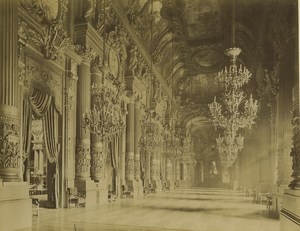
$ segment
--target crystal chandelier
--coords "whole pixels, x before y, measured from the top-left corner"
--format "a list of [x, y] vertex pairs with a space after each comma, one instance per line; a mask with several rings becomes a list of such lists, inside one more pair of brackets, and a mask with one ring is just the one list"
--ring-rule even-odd
[[164, 152], [169, 159], [176, 159], [180, 154], [181, 153], [179, 149], [180, 142], [179, 138], [175, 133], [174, 129], [169, 127], [170, 126], [166, 126], [166, 127], [164, 130], [163, 136], [164, 140], [164, 144], [163, 149], [164, 147]]
[[121, 108], [121, 99], [124, 92], [124, 88], [121, 82], [117, 80], [117, 78], [110, 73], [110, 69], [108, 65], [106, 54], [105, 17], [106, 19], [105, 7], [104, 8], [103, 33], [103, 56], [102, 63], [99, 69], [100, 69], [102, 75], [101, 79], [98, 83], [93, 83], [91, 87], [91, 94], [93, 98], [93, 107], [90, 111], [86, 111], [83, 115], [82, 126], [89, 129], [91, 133], [97, 135], [102, 140], [111, 139], [117, 134], [125, 130], [125, 120], [124, 122], [123, 117], [125, 110]]
[[107, 81], [104, 81], [100, 84], [93, 83], [91, 93], [94, 99], [93, 109], [83, 114], [83, 126], [88, 127], [91, 133], [99, 136], [101, 140], [110, 139], [116, 134], [123, 131], [125, 127], [125, 123], [122, 118], [124, 112], [120, 108], [121, 100], [121, 96], [123, 92], [123, 87], [121, 83], [112, 75], [109, 74], [105, 76]]
[[227, 168], [231, 166], [234, 162], [237, 157], [239, 151], [243, 148], [244, 138], [240, 133], [237, 137], [235, 134], [227, 134], [230, 132], [225, 132], [225, 135], [221, 137], [219, 133], [219, 138], [216, 138], [216, 142], [218, 151], [221, 159], [222, 164]]
[[143, 124], [142, 129], [142, 133], [139, 142], [139, 147], [140, 147], [146, 151], [150, 152], [150, 153], [157, 149], [162, 145], [160, 137], [156, 134], [159, 134], [159, 130], [158, 126], [154, 123], [152, 121], [152, 113], [149, 113], [148, 116], [148, 120]]
[[208, 105], [212, 121], [216, 129], [218, 128], [225, 129], [224, 136], [216, 139], [219, 153], [223, 164], [228, 167], [232, 165], [236, 158], [238, 153], [243, 147], [243, 138], [239, 135], [237, 138], [237, 131], [241, 128], [249, 127], [250, 128], [257, 116], [258, 106], [257, 100], [253, 100], [252, 95], [246, 101], [246, 96], [242, 88], [242, 87], [248, 83], [251, 76], [251, 74], [248, 69], [242, 66], [242, 65], [238, 68], [236, 64], [237, 57], [241, 52], [240, 48], [233, 48], [227, 49], [225, 54], [231, 58], [231, 65], [218, 73], [216, 80], [220, 86], [224, 87], [225, 91], [221, 99], [222, 104], [217, 102], [214, 96], [214, 102]]

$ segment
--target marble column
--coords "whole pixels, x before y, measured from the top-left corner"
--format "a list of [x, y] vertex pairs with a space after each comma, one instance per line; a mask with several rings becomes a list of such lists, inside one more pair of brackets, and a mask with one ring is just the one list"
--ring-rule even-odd
[[83, 117], [84, 113], [88, 113], [90, 111], [91, 99], [91, 86], [90, 63], [90, 59], [84, 59], [79, 67], [78, 74], [78, 78], [77, 111], [77, 146], [75, 163], [76, 175], [76, 180], [90, 180], [90, 166], [91, 166], [90, 162], [91, 158], [90, 151], [90, 132], [88, 128], [83, 126]]
[[18, 103], [18, 58], [17, 54], [18, 34], [18, 5], [17, 1], [3, 0], [5, 1], [1, 1], [0, 8], [1, 12], [0, 17], [0, 42], [0, 53], [1, 57], [0, 66], [1, 77], [0, 82], [0, 145], [0, 177], [5, 181], [20, 181], [18, 165], [20, 137], [20, 121]]
[[126, 120], [126, 128], [127, 126], [126, 133], [126, 179], [128, 186], [132, 188], [133, 187], [134, 173], [134, 123], [135, 119], [134, 114], [134, 103], [133, 99], [127, 104], [128, 112]]

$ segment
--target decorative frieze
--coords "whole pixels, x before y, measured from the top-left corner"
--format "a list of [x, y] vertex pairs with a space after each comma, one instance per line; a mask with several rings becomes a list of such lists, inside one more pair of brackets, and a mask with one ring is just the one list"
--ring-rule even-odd
[[67, 9], [66, 5], [68, 1], [66, 0], [57, 0], [51, 4], [47, 2], [43, 2], [36, 0], [31, 1], [25, 0], [21, 0], [20, 3], [25, 10], [32, 18], [37, 20], [33, 22], [37, 23], [28, 29], [28, 37], [29, 41], [33, 42], [38, 47], [45, 58], [53, 60], [57, 59], [59, 53], [67, 38], [67, 35], [64, 26], [66, 15]]
[[104, 179], [105, 175], [105, 169], [106, 157], [103, 148], [103, 144], [100, 140], [100, 142], [96, 142], [92, 144], [91, 153], [91, 170], [92, 178], [95, 180], [99, 180]]
[[18, 173], [18, 161], [20, 157], [20, 147], [19, 128], [18, 110], [16, 107], [5, 105], [1, 105], [0, 108], [0, 176], [6, 181], [14, 181], [19, 180]]
[[75, 158], [76, 174], [76, 178], [79, 179], [83, 178], [84, 179], [88, 178], [90, 175], [91, 158], [90, 155], [90, 140], [88, 139], [82, 139], [78, 142], [80, 142], [77, 147]]
[[126, 180], [132, 180], [134, 179], [135, 167], [134, 154], [133, 152], [129, 152], [128, 154], [127, 152], [126, 159], [126, 165], [125, 163], [126, 170], [125, 172], [126, 176]]
[[91, 47], [87, 45], [82, 45], [78, 44], [74, 46], [76, 47], [74, 48], [77, 53], [83, 58], [83, 63], [90, 64], [92, 60], [96, 57], [96, 53], [93, 51]]

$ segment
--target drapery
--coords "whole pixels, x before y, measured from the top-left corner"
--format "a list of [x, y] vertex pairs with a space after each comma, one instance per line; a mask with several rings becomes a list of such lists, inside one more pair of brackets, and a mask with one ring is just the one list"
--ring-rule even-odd
[[42, 91], [35, 89], [34, 89], [32, 94], [29, 98], [29, 99], [31, 106], [32, 109], [37, 116], [40, 117], [44, 116], [48, 110], [52, 102], [52, 96], [44, 93]]
[[23, 102], [22, 122], [23, 126], [22, 131], [22, 148], [23, 162], [28, 156], [30, 151], [31, 139], [32, 134], [31, 133], [31, 128], [32, 114], [28, 99], [25, 99]]
[[58, 113], [55, 108], [53, 102], [52, 102], [49, 107], [44, 117], [43, 118], [44, 140], [45, 144], [45, 149], [48, 159], [50, 163], [56, 162], [60, 150], [60, 146], [58, 142]]
[[43, 122], [44, 138], [45, 151], [47, 156], [50, 163], [56, 162], [60, 148], [58, 141], [58, 113], [56, 109], [54, 104], [54, 100], [52, 96], [41, 91], [37, 89], [34, 89], [32, 94], [29, 98], [31, 108], [37, 117], [42, 117]]

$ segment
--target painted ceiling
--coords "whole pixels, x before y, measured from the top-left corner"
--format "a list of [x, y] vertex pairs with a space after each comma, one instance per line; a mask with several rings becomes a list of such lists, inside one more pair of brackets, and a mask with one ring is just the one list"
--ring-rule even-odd
[[[220, 97], [222, 90], [215, 82], [215, 77], [220, 70], [229, 65], [229, 59], [224, 54], [225, 50], [231, 47], [234, 39], [235, 45], [243, 50], [237, 61], [247, 66], [250, 71], [255, 71], [256, 59], [264, 55], [260, 48], [264, 39], [268, 25], [268, 20], [272, 20], [275, 2], [283, 2], [283, 0], [235, 0], [235, 5], [233, 5], [234, 0], [123, 0], [123, 5], [125, 12], [129, 9], [140, 19], [142, 26], [138, 33], [153, 58], [154, 64], [158, 67], [172, 91], [179, 106], [178, 123], [183, 127], [195, 118], [201, 118], [205, 122], [209, 121], [208, 116], [208, 104], [213, 101], [214, 96]], [[200, 133], [196, 131], [198, 139]], [[136, 23], [129, 19], [133, 25]], [[271, 57], [263, 57], [267, 60]]]

